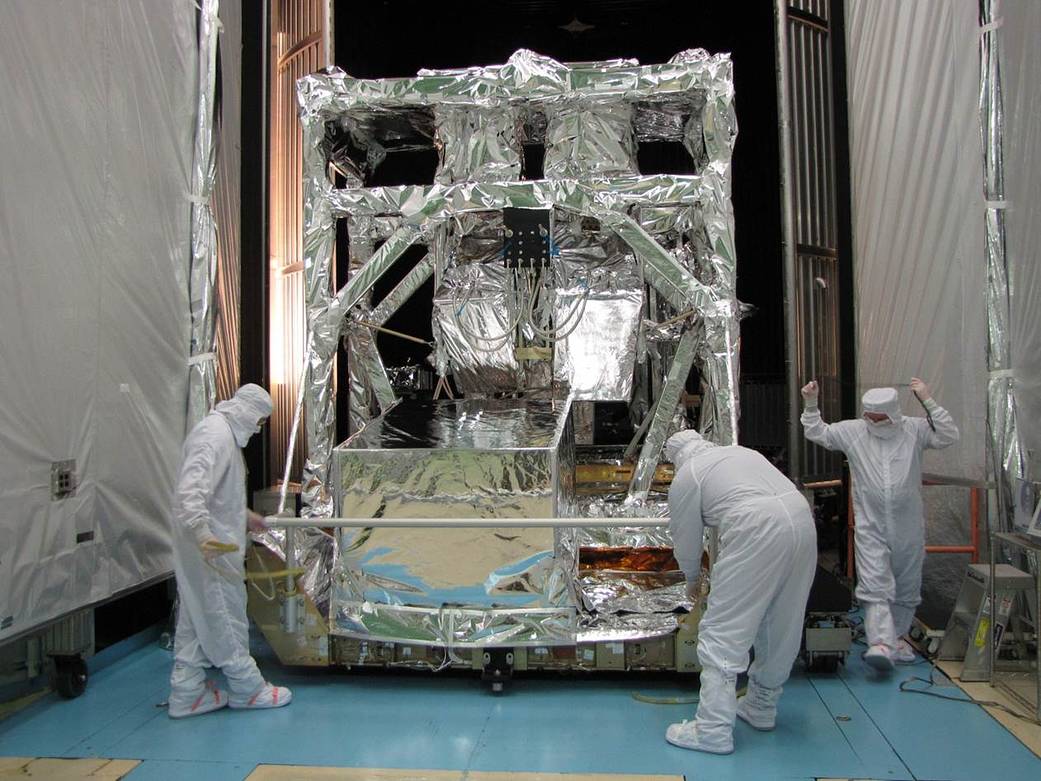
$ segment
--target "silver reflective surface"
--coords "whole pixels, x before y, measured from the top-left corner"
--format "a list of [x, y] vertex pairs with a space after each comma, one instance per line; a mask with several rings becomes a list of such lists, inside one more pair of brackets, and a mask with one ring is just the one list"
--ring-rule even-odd
[[185, 429], [189, 429], [206, 415], [216, 401], [216, 380], [215, 281], [217, 258], [217, 231], [211, 200], [213, 194], [216, 169], [216, 154], [214, 130], [214, 110], [216, 98], [218, 31], [221, 23], [218, 18], [218, 0], [203, 0], [199, 22], [198, 101], [191, 175], [191, 256], [189, 270], [189, 289], [191, 316], [188, 414]]
[[[333, 587], [333, 631], [347, 636], [370, 638], [398, 637], [421, 643], [482, 644], [503, 636], [526, 642], [557, 642], [575, 622], [573, 532], [548, 528], [488, 529], [381, 529], [341, 530]], [[428, 402], [406, 400], [377, 418], [335, 450], [337, 511], [349, 517], [551, 517], [573, 513], [574, 462], [568, 403], [551, 401], [479, 400]]]
[[[700, 428], [716, 442], [736, 441], [738, 326], [729, 164], [736, 133], [730, 58], [697, 50], [682, 52], [666, 64], [642, 66], [631, 60], [566, 65], [521, 49], [505, 65], [421, 72], [412, 78], [361, 81], [337, 70], [300, 79], [297, 89], [304, 132], [304, 246], [309, 334], [306, 383], [302, 383], [308, 447], [303, 484], [305, 515], [440, 516], [504, 513], [520, 517], [574, 513], [574, 457], [566, 409], [579, 405], [583, 439], [592, 437], [591, 401], [625, 401], [648, 426], [627, 501], [581, 511], [647, 513], [650, 487], [665, 437], [684, 423], [680, 396], [692, 366], [698, 366], [704, 389]], [[412, 638], [427, 644], [548, 643], [654, 636], [673, 631], [684, 602], [674, 574], [618, 571], [579, 575], [583, 547], [668, 547], [665, 530], [520, 530], [516, 535], [467, 537], [424, 530], [377, 530], [340, 533], [330, 616], [338, 633], [364, 638]], [[387, 379], [369, 323], [382, 324], [432, 276], [434, 280], [432, 365], [442, 381], [450, 376], [467, 401], [423, 408], [392, 398], [410, 382]], [[509, 237], [502, 212], [514, 208], [547, 210], [547, 261], [507, 265]], [[432, 185], [366, 188], [371, 171], [396, 151], [436, 148], [440, 157]], [[683, 142], [696, 176], [640, 176], [636, 156], [639, 141]], [[349, 347], [351, 439], [335, 450], [332, 369], [338, 342], [345, 333]], [[337, 218], [350, 219], [351, 275], [345, 288], [330, 294], [331, 255]], [[417, 243], [429, 254], [383, 301], [370, 301], [373, 287]], [[544, 178], [532, 181], [523, 153], [524, 144], [545, 144]], [[347, 176], [347, 189], [334, 190], [326, 172], [330, 161]], [[551, 420], [541, 420], [534, 397], [569, 399], [549, 406]], [[523, 409], [480, 397], [527, 394]]]
[[[987, 269], [988, 368], [990, 375], [987, 393], [989, 446], [992, 463], [998, 478], [999, 528], [1007, 531], [1014, 526], [1015, 489], [1018, 481], [1027, 476], [1026, 456], [1021, 450], [1014, 390], [1014, 379], [1011, 375], [1010, 288], [1009, 269], [1006, 251], [1005, 210], [1002, 204], [1005, 198], [1005, 179], [1003, 165], [1003, 141], [1004, 117], [1001, 73], [1000, 34], [999, 29], [991, 29], [981, 35], [980, 108], [981, 133], [983, 145], [985, 194], [987, 201], [985, 232], [985, 245]], [[997, 0], [981, 0], [981, 24], [999, 22], [1000, 6]]]

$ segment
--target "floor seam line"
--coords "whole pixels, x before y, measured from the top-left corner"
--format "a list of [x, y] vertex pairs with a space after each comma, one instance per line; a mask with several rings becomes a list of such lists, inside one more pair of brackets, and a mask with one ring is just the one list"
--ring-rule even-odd
[[856, 693], [849, 685], [845, 678], [841, 676], [839, 678], [850, 694], [862, 709], [864, 713], [894, 754], [905, 768], [910, 775], [912, 779], [917, 780], [917, 777], [900, 753], [892, 743], [886, 733], [875, 720], [863, 702], [857, 697]]
[[[130, 711], [146, 703], [146, 701], [153, 698], [152, 696], [143, 696], [135, 702], [123, 712], [117, 715], [94, 731], [77, 741], [64, 751], [71, 752], [78, 746], [86, 742], [90, 741], [124, 717]], [[155, 716], [154, 715], [145, 719], [140, 725], [125, 736], [128, 737], [142, 727], [150, 722]], [[158, 705], [155, 710], [159, 710]], [[159, 692], [163, 691], [160, 687]]]
[[821, 693], [811, 679], [811, 686], [826, 711], [832, 719], [833, 724], [845, 740], [851, 751], [858, 760], [863, 766], [864, 762], [863, 757], [860, 755], [850, 738], [837, 722], [835, 715]]

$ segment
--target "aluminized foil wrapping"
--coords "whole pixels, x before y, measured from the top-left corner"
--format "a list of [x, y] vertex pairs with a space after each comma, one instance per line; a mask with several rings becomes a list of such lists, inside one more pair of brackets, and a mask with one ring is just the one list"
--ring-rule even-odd
[[625, 254], [617, 240], [608, 242], [606, 246], [591, 242], [567, 242], [568, 237], [562, 237], [562, 245], [555, 271], [554, 321], [565, 336], [554, 342], [554, 370], [557, 381], [569, 387], [573, 399], [595, 401], [628, 401], [632, 394], [640, 320], [644, 306], [644, 286], [633, 256]]
[[407, 364], [402, 366], [386, 367], [386, 373], [395, 391], [414, 392], [426, 390], [433, 390], [433, 384], [430, 370], [421, 366], [413, 364]]
[[483, 109], [442, 105], [436, 111], [437, 145], [440, 155], [440, 164], [435, 178], [438, 183], [447, 184], [462, 181], [507, 181], [519, 179], [521, 170], [521, 147], [516, 135], [517, 120], [512, 111], [501, 107]]
[[[620, 527], [609, 528], [584, 528], [576, 530], [574, 542], [580, 560], [576, 588], [583, 608], [580, 618], [579, 642], [618, 642], [668, 635], [677, 629], [679, 619], [693, 607], [685, 592], [685, 579], [671, 555], [672, 540], [666, 527]], [[588, 517], [667, 517], [668, 506], [665, 500], [650, 500], [640, 503], [625, 500], [625, 494], [579, 499], [577, 515]], [[619, 564], [599, 568], [593, 563], [603, 558], [602, 553], [618, 554]]]
[[514, 336], [520, 320], [521, 310], [508, 271], [500, 264], [471, 263], [450, 268], [442, 279], [442, 286], [434, 295], [434, 337], [438, 347], [439, 375], [453, 373], [457, 384], [464, 392], [482, 394], [511, 390], [517, 387], [520, 367], [514, 352]]
[[[336, 559], [336, 540], [332, 535], [317, 529], [296, 529], [294, 539], [294, 545], [297, 552], [297, 563], [305, 572], [298, 578], [298, 587], [310, 597], [321, 615], [328, 615], [331, 601], [334, 566]], [[268, 549], [285, 563], [285, 530], [270, 529], [259, 534], [250, 534], [251, 538]], [[271, 586], [266, 583], [259, 588], [267, 590]]]
[[216, 92], [218, 35], [218, 0], [203, 0], [199, 22], [199, 44], [198, 97], [191, 179], [191, 254], [189, 270], [189, 293], [191, 313], [191, 333], [189, 365], [189, 393], [186, 429], [190, 429], [208, 413], [216, 399], [215, 283], [217, 259], [217, 230], [211, 202], [214, 186], [216, 161], [214, 111]]
[[[609, 528], [584, 528], [577, 530], [576, 543], [583, 547], [652, 548], [671, 548], [672, 542], [666, 527], [621, 527]], [[649, 499], [641, 503], [625, 502], [626, 493], [592, 497], [582, 497], [578, 502], [577, 516], [585, 517], [610, 517], [614, 518], [631, 517], [668, 517], [668, 502], [663, 499]]]
[[[303, 484], [305, 516], [330, 516], [337, 495], [342, 515], [422, 516], [493, 512], [534, 516], [572, 513], [573, 455], [548, 456], [551, 446], [492, 448], [488, 414], [497, 402], [469, 400], [447, 414], [413, 412], [409, 423], [422, 422], [436, 449], [396, 440], [407, 401], [388, 409], [386, 376], [362, 319], [380, 325], [433, 274], [435, 279], [434, 329], [437, 373], [470, 394], [562, 389], [573, 400], [627, 400], [652, 411], [625, 511], [644, 513], [664, 438], [677, 426], [678, 401], [692, 366], [698, 367], [705, 389], [702, 428], [718, 443], [736, 440], [737, 323], [729, 162], [736, 134], [730, 57], [691, 50], [660, 66], [621, 61], [567, 65], [522, 49], [501, 66], [422, 72], [414, 78], [360, 81], [336, 70], [297, 82], [304, 134], [305, 265], [309, 334], [305, 399], [308, 451]], [[478, 546], [466, 537], [434, 539], [436, 530], [381, 529], [341, 533], [330, 616], [334, 632], [358, 638], [411, 639], [431, 645], [552, 644], [658, 636], [673, 631], [684, 599], [673, 573], [580, 573], [583, 547], [667, 547], [667, 532], [636, 529], [589, 533], [563, 529], [484, 537]], [[355, 384], [367, 388], [365, 418], [383, 410], [333, 455], [332, 366], [339, 337], [347, 327], [352, 347], [352, 416]], [[509, 208], [551, 210], [552, 239], [545, 268], [506, 267], [502, 210]], [[386, 153], [436, 144], [441, 160], [435, 184], [367, 189], [363, 183]], [[639, 176], [636, 160], [637, 142], [682, 141], [694, 161], [695, 176]], [[329, 295], [331, 252], [338, 218], [352, 220], [351, 241], [368, 248], [343, 289]], [[429, 256], [371, 312], [366, 308], [373, 285], [416, 243], [425, 245]], [[522, 143], [546, 145], [545, 180], [519, 181]], [[533, 418], [512, 429], [501, 414], [494, 424], [516, 442], [528, 441], [541, 429]], [[331, 157], [348, 170], [350, 189], [333, 190], [325, 170]], [[555, 511], [546, 511], [546, 481], [554, 481]], [[648, 360], [654, 376], [636, 390], [633, 376], [644, 376]], [[483, 443], [464, 437], [465, 424], [482, 433]]]
[[[999, 530], [1008, 531], [1013, 528], [1016, 490], [1020, 480], [1026, 477], [1027, 467], [1021, 447], [1014, 392], [1014, 380], [1011, 373], [1010, 294], [1009, 266], [1006, 258], [1005, 205], [1005, 186], [1003, 164], [1003, 139], [1004, 119], [1000, 59], [1000, 30], [995, 25], [981, 34], [980, 115], [984, 163], [984, 180], [987, 203], [986, 215], [985, 248], [987, 267], [988, 368], [990, 375], [988, 386], [988, 426], [991, 469], [997, 484], [998, 511], [997, 524]], [[995, 24], [1000, 16], [998, 0], [981, 0], [981, 24]]]
[[383, 298], [373, 311], [372, 318], [374, 323], [381, 326], [385, 324], [404, 303], [418, 290], [422, 287], [434, 272], [434, 257], [428, 253], [406, 276], [394, 289]]
[[[572, 532], [547, 528], [487, 529], [445, 529], [382, 528], [342, 531], [334, 578], [332, 614], [334, 633], [364, 639], [397, 638], [419, 643], [463, 645], [505, 642], [556, 643], [573, 636], [577, 615], [574, 585], [575, 558]], [[573, 447], [567, 402], [469, 400], [437, 402], [404, 401], [336, 449], [337, 509], [349, 517], [554, 517], [573, 513], [574, 476]]]
[[[366, 325], [354, 323], [347, 329], [346, 338], [352, 382], [352, 386], [356, 383], [365, 393], [365, 400], [371, 407], [358, 407], [359, 416], [352, 421], [352, 430], [358, 430], [378, 411], [385, 410], [395, 403], [396, 396], [378, 353], [374, 331]], [[362, 309], [361, 317], [369, 322]]]
[[549, 104], [546, 108], [547, 121], [544, 168], [546, 179], [577, 179], [595, 176], [622, 176], [638, 173], [636, 162], [636, 146], [632, 123], [632, 106], [622, 101], [576, 100]]

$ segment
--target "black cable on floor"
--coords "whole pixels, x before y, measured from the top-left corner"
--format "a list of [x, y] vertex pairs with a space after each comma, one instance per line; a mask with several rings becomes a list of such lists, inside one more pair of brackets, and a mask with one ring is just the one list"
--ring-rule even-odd
[[923, 689], [910, 688], [909, 684], [916, 682], [924, 683], [928, 688], [932, 688], [944, 685], [935, 681], [935, 674], [938, 669], [934, 661], [930, 659], [925, 659], [930, 666], [929, 680], [918, 676], [912, 676], [901, 682], [899, 688], [900, 692], [925, 695], [952, 701], [973, 704], [983, 707], [990, 707], [995, 708], [1030, 724], [1041, 726], [1041, 721], [1033, 717], [1022, 714], [997, 701], [977, 700], [962, 689], [963, 697], [948, 695]]

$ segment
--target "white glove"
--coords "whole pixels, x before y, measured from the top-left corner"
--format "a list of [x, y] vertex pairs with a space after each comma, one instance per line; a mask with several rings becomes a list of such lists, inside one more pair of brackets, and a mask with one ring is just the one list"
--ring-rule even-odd
[[818, 384], [815, 380], [810, 382], [801, 388], [801, 392], [806, 408], [816, 408], [818, 404], [819, 388]]
[[252, 510], [247, 509], [247, 526], [249, 531], [255, 533], [260, 533], [269, 529], [264, 517]]
[[910, 386], [912, 391], [914, 392], [923, 403], [931, 399], [931, 393], [929, 388], [925, 382], [918, 378], [911, 378]]

